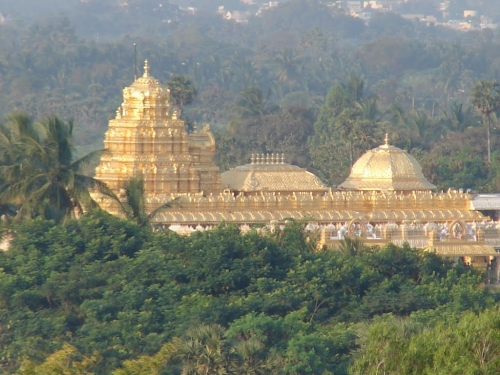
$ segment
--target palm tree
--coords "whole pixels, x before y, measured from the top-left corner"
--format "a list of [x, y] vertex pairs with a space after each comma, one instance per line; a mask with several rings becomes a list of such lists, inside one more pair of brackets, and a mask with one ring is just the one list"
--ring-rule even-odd
[[40, 147], [39, 140], [39, 135], [31, 117], [24, 113], [13, 113], [7, 117], [7, 121], [0, 126], [0, 205], [2, 209], [2, 214], [8, 217], [21, 216], [22, 210], [19, 210], [22, 200], [20, 183], [30, 166], [28, 155]]
[[163, 210], [170, 208], [180, 199], [176, 197], [174, 200], [161, 205], [148, 214], [147, 211], [145, 201], [145, 190], [143, 176], [135, 176], [130, 179], [125, 187], [126, 193], [126, 203], [122, 206], [128, 220], [135, 221], [139, 225], [143, 227], [151, 226], [151, 222], [157, 214]]
[[345, 237], [345, 238], [341, 240], [339, 244], [338, 249], [342, 254], [353, 256], [357, 255], [362, 252], [367, 250], [368, 248], [364, 243], [364, 242], [361, 238], [357, 237]]
[[380, 122], [384, 116], [385, 112], [384, 113], [380, 112], [378, 104], [379, 99], [376, 95], [372, 95], [364, 99], [355, 103], [355, 107], [360, 110], [362, 118], [369, 121], [374, 124]]
[[261, 88], [254, 86], [250, 86], [240, 93], [239, 98], [232, 110], [234, 112], [241, 118], [248, 118], [253, 117], [262, 116], [268, 112], [267, 103], [270, 93], [269, 89], [265, 97]]
[[182, 363], [181, 372], [182, 375], [224, 375], [232, 372], [237, 363], [237, 359], [234, 349], [226, 339], [226, 331], [222, 326], [214, 324], [212, 325], [202, 325], [196, 326], [188, 330], [183, 338], [175, 340], [176, 356]]
[[235, 347], [239, 360], [237, 373], [241, 375], [264, 375], [277, 374], [279, 373], [279, 369], [283, 367], [283, 359], [273, 353], [266, 357], [267, 350], [265, 349], [265, 345], [254, 337], [252, 337], [247, 340], [239, 342]]
[[459, 103], [454, 101], [450, 104], [448, 112], [443, 109], [442, 111], [446, 118], [447, 126], [449, 130], [462, 132], [466, 129], [471, 126], [475, 126], [478, 122], [477, 114], [475, 114], [473, 108], [469, 106], [464, 107], [464, 103]]
[[353, 101], [357, 102], [361, 101], [363, 97], [364, 85], [364, 81], [363, 77], [354, 75], [351, 75], [348, 79], [346, 85], [345, 83], [345, 87], [348, 91]]
[[202, 324], [189, 329], [182, 338], [174, 339], [173, 344], [176, 359], [181, 361], [181, 375], [223, 375], [230, 374], [253, 375], [263, 375], [280, 374], [283, 367], [283, 362], [282, 358], [273, 353], [267, 355], [268, 351], [262, 342], [253, 337], [243, 341], [232, 340], [228, 339], [226, 329], [217, 324], [207, 325]]
[[429, 147], [433, 140], [437, 139], [438, 137], [442, 135], [443, 128], [435, 121], [424, 112], [420, 111], [415, 111], [411, 113], [407, 122], [407, 125], [414, 133], [422, 143], [422, 147]]
[[4, 205], [8, 204], [17, 206], [16, 216], [20, 218], [41, 217], [53, 219], [59, 222], [97, 207], [90, 195], [89, 190], [95, 190], [112, 197], [115, 197], [106, 184], [82, 173], [82, 169], [87, 166], [99, 157], [103, 151], [94, 151], [79, 159], [74, 160], [72, 140], [73, 123], [63, 121], [55, 116], [45, 118], [42, 122], [36, 123], [28, 116], [21, 114], [17, 114], [10, 117], [7, 123], [3, 124], [0, 130], [2, 142], [8, 146], [1, 158], [0, 173], [3, 177], [0, 188], [0, 202]]
[[500, 109], [500, 83], [496, 81], [490, 81], [480, 80], [473, 88], [471, 92], [472, 99], [472, 103], [481, 114], [483, 118], [483, 122], [486, 126], [487, 130], [487, 157], [488, 163], [491, 163], [491, 142], [490, 138], [491, 118], [491, 114]]
[[276, 55], [275, 60], [276, 61], [278, 70], [276, 75], [279, 81], [285, 83], [295, 83], [299, 75], [301, 68], [301, 58], [298, 54], [295, 49], [285, 48]]

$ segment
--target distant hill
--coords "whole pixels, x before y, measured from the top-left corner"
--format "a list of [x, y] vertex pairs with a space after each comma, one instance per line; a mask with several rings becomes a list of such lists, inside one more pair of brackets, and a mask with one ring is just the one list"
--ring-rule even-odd
[[7, 16], [12, 19], [23, 18], [27, 17], [30, 19], [37, 18], [62, 12], [69, 12], [73, 11], [80, 1], [78, 0], [4, 0], [0, 2], [0, 12], [5, 16]]
[[178, 22], [184, 17], [188, 16], [187, 12], [181, 10], [178, 5], [171, 4], [168, 0], [51, 0], [6, 0], [0, 3], [0, 11], [6, 23], [12, 23], [18, 26], [23, 24], [28, 25], [35, 22], [44, 23], [49, 18], [62, 14], [70, 19], [80, 37], [89, 38], [100, 37], [105, 39], [118, 38], [127, 35], [149, 34], [148, 28], [158, 29], [160, 25]]

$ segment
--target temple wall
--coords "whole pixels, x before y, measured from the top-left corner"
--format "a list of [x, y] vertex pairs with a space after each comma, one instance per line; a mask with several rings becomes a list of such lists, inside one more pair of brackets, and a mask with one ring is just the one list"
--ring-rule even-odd
[[205, 197], [199, 196], [186, 196], [182, 202], [184, 209], [197, 209], [202, 208], [207, 210], [226, 209], [230, 210], [244, 207], [248, 209], [271, 209], [275, 208], [294, 209], [315, 209], [346, 210], [362, 212], [372, 212], [388, 210], [395, 211], [419, 211], [424, 219], [432, 219], [434, 211], [444, 211], [452, 209], [469, 211], [471, 196], [468, 194], [455, 192], [441, 193], [436, 194], [425, 192], [408, 195], [408, 194], [346, 191], [336, 191], [332, 190], [322, 195], [314, 195], [310, 193], [300, 193], [288, 195], [284, 195], [273, 193], [263, 193], [259, 195], [246, 196], [242, 194], [235, 196], [229, 192]]

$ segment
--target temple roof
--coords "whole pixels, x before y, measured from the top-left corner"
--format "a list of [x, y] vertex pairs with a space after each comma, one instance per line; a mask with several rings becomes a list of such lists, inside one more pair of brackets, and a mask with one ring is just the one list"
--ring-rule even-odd
[[388, 144], [386, 138], [386, 143], [378, 147], [367, 152], [357, 160], [353, 167], [349, 176], [340, 186], [340, 188], [352, 190], [383, 190], [406, 191], [414, 191], [431, 190], [436, 189], [436, 186], [430, 183], [424, 176], [420, 165], [416, 159], [405, 151]]
[[157, 89], [157, 88], [161, 89], [161, 87], [158, 80], [151, 76], [149, 72], [150, 68], [149, 65], [148, 60], [145, 60], [144, 71], [143, 75], [135, 80], [130, 87], [135, 88], [142, 91], [143, 90], [148, 88]]
[[196, 225], [200, 223], [209, 224], [217, 224], [221, 222], [252, 223], [258, 223], [267, 222], [275, 220], [279, 221], [283, 221], [291, 219], [300, 220], [308, 217], [321, 222], [349, 221], [360, 215], [357, 211], [347, 210], [340, 210], [336, 211], [328, 210], [299, 210], [295, 209], [253, 210], [243, 209], [237, 211], [219, 210], [213, 210], [209, 211], [205, 210], [190, 211], [180, 210], [169, 210], [161, 212], [155, 216], [153, 222], [164, 223], [175, 223], [192, 224]]
[[161, 101], [168, 105], [168, 102], [170, 97], [170, 93], [168, 89], [164, 90], [157, 79], [150, 75], [149, 71], [150, 69], [147, 59], [145, 62], [143, 75], [135, 80], [132, 84], [123, 90], [124, 102], [137, 100], [142, 105], [145, 98], [153, 98]]
[[293, 208], [253, 209], [251, 203], [237, 210], [228, 210], [199, 208], [193, 209], [183, 202], [182, 209], [173, 208], [157, 214], [153, 221], [160, 223], [179, 223], [196, 225], [200, 223], [213, 224], [224, 222], [251, 223], [267, 222], [272, 220], [283, 221], [289, 219], [301, 220], [306, 218], [321, 223], [326, 223], [344, 221], [349, 221], [356, 218], [364, 218], [374, 223], [398, 222], [404, 220], [412, 221], [417, 220], [423, 221], [428, 220], [439, 222], [449, 222], [458, 218], [469, 221], [479, 221], [485, 218], [477, 211], [453, 209], [449, 210], [435, 210], [427, 212], [420, 210], [381, 210], [370, 213], [349, 209], [315, 208]]
[[324, 192], [328, 190], [318, 177], [304, 169], [284, 162], [284, 157], [276, 155], [260, 155], [253, 157], [251, 164], [242, 165], [232, 169], [222, 174], [222, 186], [234, 191], [245, 192], [276, 191], [274, 192]]

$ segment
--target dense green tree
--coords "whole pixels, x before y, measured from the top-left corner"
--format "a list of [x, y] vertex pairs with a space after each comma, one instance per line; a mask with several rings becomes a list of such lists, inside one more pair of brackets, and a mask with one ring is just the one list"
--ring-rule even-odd
[[340, 252], [353, 256], [358, 254], [359, 252], [368, 250], [368, 247], [364, 244], [362, 239], [358, 237], [345, 237], [342, 241], [341, 239], [338, 249]]
[[327, 42], [323, 31], [318, 27], [314, 27], [309, 30], [301, 37], [300, 46], [305, 49], [311, 49], [318, 52], [325, 51]]
[[359, 76], [351, 75], [348, 79], [346, 83], [344, 85], [348, 92], [351, 98], [354, 103], [359, 103], [362, 101], [364, 94], [364, 89], [365, 83], [363, 78]]
[[[360, 248], [353, 252], [318, 251], [301, 223], [290, 223], [286, 228], [262, 236], [253, 231], [244, 236], [232, 225], [182, 238], [171, 232], [154, 232], [98, 211], [61, 225], [41, 220], [32, 220], [16, 226], [9, 252], [0, 253], [0, 320], [8, 323], [0, 326], [2, 341], [2, 366], [9, 373], [16, 372], [25, 356], [36, 366], [69, 341], [82, 355], [91, 358], [97, 350], [101, 359], [87, 372], [110, 373], [121, 366], [120, 374], [133, 374], [141, 365], [153, 374], [174, 373], [182, 364], [173, 347], [177, 337], [187, 342], [198, 340], [186, 331], [200, 324], [219, 324], [229, 329], [216, 340], [234, 360], [234, 366], [262, 374], [273, 373], [276, 363], [287, 373], [344, 373], [355, 346], [354, 332], [349, 326], [386, 312], [404, 316], [419, 313], [415, 318], [423, 322], [434, 322], [441, 316], [452, 316], [467, 310], [479, 312], [499, 300], [497, 293], [477, 288], [482, 276], [473, 270], [452, 268], [449, 263], [434, 255], [392, 245], [380, 250]], [[229, 363], [207, 356], [207, 363]], [[200, 339], [199, 351], [207, 348]]]
[[[285, 154], [286, 161], [303, 166], [308, 164], [309, 156], [306, 146], [307, 139], [313, 132], [314, 113], [306, 108], [298, 106], [282, 107], [271, 113], [258, 116], [239, 119], [235, 129], [228, 134], [229, 139], [219, 138], [222, 142], [220, 146], [223, 151], [220, 155], [227, 159], [231, 157], [236, 161], [238, 156], [243, 152], [240, 164], [248, 161], [251, 153], [266, 153]], [[239, 165], [234, 163], [232, 164], [220, 164], [226, 168]], [[238, 147], [232, 150], [233, 145]], [[246, 155], [246, 159], [242, 158]]]
[[184, 76], [176, 75], [171, 78], [167, 83], [167, 86], [170, 91], [170, 98], [173, 104], [177, 109], [179, 113], [179, 117], [181, 118], [184, 107], [189, 104], [193, 101], [197, 93], [195, 88], [188, 77]]
[[339, 136], [335, 133], [334, 126], [336, 118], [340, 115], [343, 110], [353, 105], [352, 98], [346, 88], [340, 84], [336, 84], [330, 90], [322, 107], [314, 126], [314, 133], [310, 138], [308, 142], [308, 146], [312, 159], [312, 166], [318, 175], [327, 180], [331, 179], [335, 171], [331, 169], [339, 155], [333, 155], [332, 150], [334, 150]]
[[99, 359], [97, 353], [90, 357], [78, 358], [79, 357], [77, 349], [66, 343], [61, 349], [48, 356], [42, 364], [37, 365], [28, 360], [21, 367], [18, 373], [20, 375], [54, 375], [58, 374], [71, 375], [92, 375], [92, 373], [88, 370], [94, 366]]
[[498, 309], [493, 308], [481, 314], [467, 313], [458, 318], [444, 319], [432, 328], [423, 326], [411, 318], [403, 320], [389, 316], [382, 319], [378, 319], [368, 327], [360, 326], [360, 349], [351, 370], [351, 374], [396, 374], [400, 375], [421, 374], [459, 373], [468, 374], [492, 374], [497, 373], [500, 365], [499, 358], [497, 351], [500, 347], [500, 337], [498, 333], [499, 319]]
[[123, 367], [113, 371], [112, 375], [161, 375], [174, 367], [179, 367], [181, 374], [205, 375], [216, 374], [266, 375], [275, 374], [282, 364], [282, 359], [272, 353], [268, 356], [265, 349], [265, 345], [254, 337], [246, 339], [229, 337], [226, 329], [219, 325], [198, 325], [188, 329], [180, 338], [174, 338], [171, 342], [164, 344], [158, 352], [152, 356], [142, 356], [138, 359], [124, 361]]
[[406, 367], [404, 363], [405, 359], [402, 353], [408, 349], [410, 338], [423, 330], [422, 325], [409, 319], [404, 319], [391, 316], [384, 316], [375, 320], [371, 325], [363, 324], [359, 326], [359, 333], [358, 344], [360, 348], [355, 362], [351, 369], [351, 374], [377, 374], [381, 373], [390, 374], [403, 374], [402, 368]]
[[311, 157], [311, 165], [316, 173], [323, 178], [337, 184], [343, 181], [347, 176], [352, 165], [366, 150], [371, 148], [382, 140], [382, 135], [387, 126], [382, 120], [383, 115], [378, 108], [378, 101], [376, 96], [364, 97], [363, 91], [364, 87], [364, 80], [356, 76], [351, 76], [345, 85], [336, 84], [331, 89], [313, 127], [315, 131], [308, 141], [308, 146]]
[[143, 355], [136, 359], [125, 360], [120, 368], [113, 371], [111, 375], [161, 375], [171, 362], [177, 351], [177, 346], [170, 342], [163, 345], [157, 353], [151, 356], [147, 355]]
[[[491, 165], [486, 162], [486, 151], [484, 145], [476, 141], [484, 136], [484, 129], [479, 127], [468, 127], [462, 132], [447, 132], [442, 135], [440, 142], [435, 143], [433, 147], [428, 151], [424, 153], [416, 153], [421, 162], [424, 174], [441, 189], [446, 189], [450, 187], [457, 188], [469, 188], [478, 191], [493, 191], [496, 181], [494, 171], [496, 167], [496, 160], [493, 156]], [[497, 147], [498, 141], [493, 137], [493, 147]]]
[[225, 171], [236, 166], [246, 164], [248, 161], [248, 154], [246, 142], [242, 143], [240, 139], [235, 139], [234, 132], [224, 131], [215, 131], [214, 134], [216, 141], [216, 152], [214, 160], [221, 170]]

